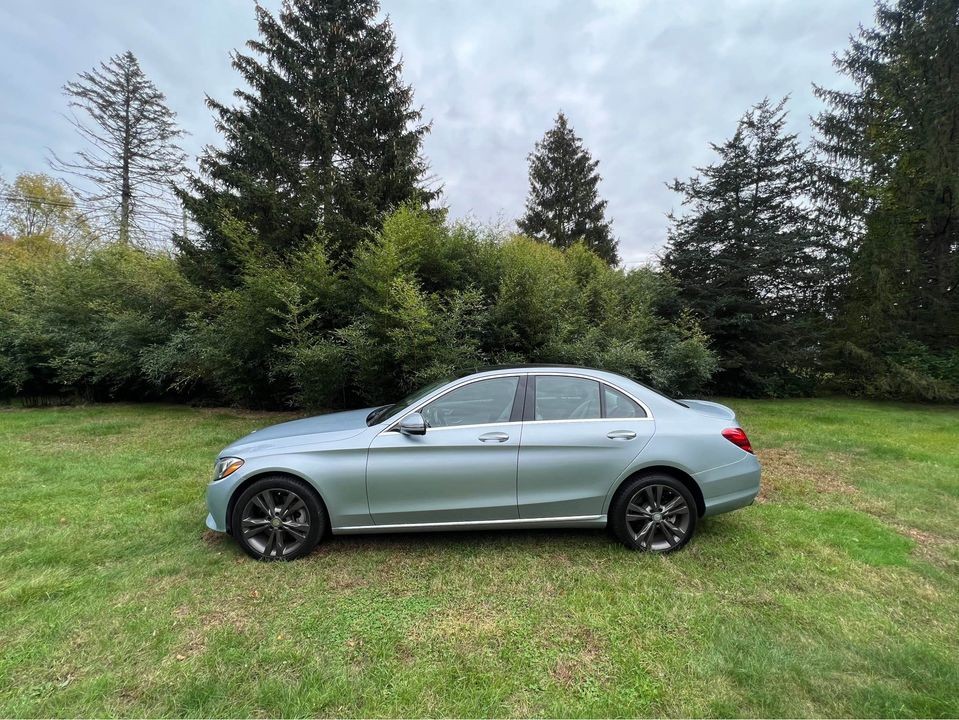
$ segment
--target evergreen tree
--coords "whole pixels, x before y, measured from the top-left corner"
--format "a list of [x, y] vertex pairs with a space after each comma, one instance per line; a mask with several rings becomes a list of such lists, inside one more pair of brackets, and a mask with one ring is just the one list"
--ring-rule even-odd
[[600, 198], [597, 190], [601, 177], [597, 171], [598, 161], [593, 159], [569, 125], [566, 116], [559, 112], [553, 128], [548, 131], [529, 156], [529, 174], [530, 188], [524, 216], [517, 222], [520, 230], [528, 236], [547, 242], [558, 248], [566, 248], [580, 240], [610, 265], [618, 264], [617, 243], [611, 232], [611, 223], [605, 219], [606, 201]]
[[243, 252], [223, 230], [225, 224], [239, 222], [251, 230], [257, 254], [285, 255], [316, 237], [324, 239], [335, 261], [348, 260], [353, 248], [379, 226], [386, 212], [405, 203], [424, 205], [436, 194], [422, 188], [426, 166], [420, 155], [421, 140], [430, 128], [420, 122], [421, 112], [412, 106], [412, 88], [403, 84], [393, 31], [388, 19], [377, 20], [377, 0], [285, 0], [277, 18], [257, 5], [258, 39], [247, 42], [252, 55], [234, 53], [233, 65], [250, 88], [235, 91], [239, 104], [233, 108], [208, 98], [226, 147], [207, 148], [200, 162], [202, 175], [191, 179], [191, 191], [183, 193], [185, 203], [200, 228], [202, 237], [193, 242], [178, 240], [186, 262], [196, 273], [227, 281], [241, 268]]
[[827, 170], [819, 187], [819, 208], [848, 248], [851, 259], [844, 312], [838, 325], [840, 344], [858, 353], [880, 356], [905, 344], [918, 343], [935, 352], [954, 351], [959, 343], [959, 123], [959, 2], [955, 0], [900, 0], [894, 3], [878, 2], [875, 28], [861, 28], [848, 49], [834, 60], [838, 71], [855, 83], [850, 92], [815, 88], [828, 107], [813, 121], [817, 132], [816, 146]]
[[53, 168], [79, 176], [93, 183], [97, 190], [82, 195], [86, 205], [94, 208], [92, 215], [105, 213], [117, 218], [118, 238], [125, 245], [137, 229], [142, 233], [171, 218], [172, 186], [183, 169], [184, 153], [176, 143], [183, 133], [176, 125], [175, 114], [167, 107], [165, 97], [145, 75], [132, 51], [111, 58], [97, 69], [82, 73], [63, 88], [72, 108], [81, 111], [92, 123], [73, 116], [73, 125], [88, 147], [76, 153], [75, 160], [63, 160], [53, 155]]
[[674, 181], [670, 188], [683, 196], [684, 215], [670, 214], [671, 227], [662, 265], [679, 284], [680, 294], [698, 316], [720, 359], [720, 370], [714, 379], [717, 391], [739, 394], [786, 394], [802, 389], [801, 377], [809, 370], [813, 345], [811, 324], [819, 303], [816, 278], [822, 259], [816, 248], [812, 219], [806, 201], [811, 175], [810, 163], [795, 134], [785, 132], [786, 99], [774, 104], [767, 99], [750, 109], [741, 119], [734, 135], [722, 145], [711, 145], [720, 158], [687, 181]]

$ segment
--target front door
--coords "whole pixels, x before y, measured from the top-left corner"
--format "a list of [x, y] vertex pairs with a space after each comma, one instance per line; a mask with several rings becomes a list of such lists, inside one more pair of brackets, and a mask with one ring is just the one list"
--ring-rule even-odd
[[524, 424], [518, 467], [518, 503], [520, 518], [579, 517], [600, 515], [607, 494], [612, 484], [639, 454], [653, 435], [655, 425], [641, 406], [623, 392], [594, 379], [564, 375], [530, 375], [527, 396], [527, 420]]
[[520, 419], [525, 379], [517, 375], [472, 381], [451, 390], [419, 409], [428, 423], [426, 435], [406, 436], [395, 430], [384, 431], [370, 445], [367, 469], [367, 490], [371, 514], [376, 525], [439, 523], [517, 519], [518, 515], [516, 497], [516, 473], [522, 423]]

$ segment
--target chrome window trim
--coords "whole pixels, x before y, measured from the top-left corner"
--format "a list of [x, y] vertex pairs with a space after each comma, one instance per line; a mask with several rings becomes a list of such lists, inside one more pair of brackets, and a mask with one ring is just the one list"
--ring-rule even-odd
[[428, 432], [438, 432], [452, 430], [479, 428], [487, 428], [493, 426], [498, 427], [518, 425], [522, 425], [522, 421], [508, 421], [504, 422], [484, 423], [462, 425], [456, 426], [456, 425], [440, 427], [429, 427]]
[[432, 432], [473, 427], [487, 427], [494, 425], [533, 423], [554, 423], [628, 421], [650, 421], [654, 419], [651, 410], [647, 404], [615, 383], [602, 378], [582, 373], [563, 371], [537, 371], [527, 370], [520, 372], [504, 371], [500, 374], [487, 375], [480, 377], [470, 377], [420, 402], [418, 406], [410, 406], [392, 416], [385, 429], [378, 434], [395, 431], [399, 421], [408, 414], [421, 411], [425, 406], [451, 392], [469, 384], [485, 380], [526, 376], [561, 376], [592, 380], [609, 386], [620, 392], [638, 404], [647, 415], [643, 418], [605, 418], [546, 420], [535, 420], [515, 422], [477, 424], [439, 428], [428, 428]]
[[544, 420], [535, 420], [525, 421], [526, 425], [535, 424], [544, 424], [549, 423], [553, 424], [562, 423], [606, 422], [625, 422], [648, 421], [653, 420], [649, 416], [642, 418], [596, 418], [574, 419]]
[[604, 378], [594, 376], [580, 373], [556, 371], [544, 371], [540, 372], [529, 372], [528, 375], [535, 376], [565, 376], [596, 381], [601, 384], [605, 384], [620, 392], [635, 402], [643, 409], [646, 414], [646, 418], [602, 418], [580, 419], [554, 420], [536, 420], [526, 421], [531, 423], [560, 422], [586, 422], [600, 420], [604, 421], [611, 420], [652, 420], [653, 416], [651, 411], [647, 404], [615, 383], [609, 381]]

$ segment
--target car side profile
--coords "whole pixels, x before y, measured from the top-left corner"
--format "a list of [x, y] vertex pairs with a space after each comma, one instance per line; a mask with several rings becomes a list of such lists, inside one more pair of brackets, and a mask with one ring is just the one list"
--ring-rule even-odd
[[760, 466], [731, 408], [711, 402], [671, 399], [625, 377], [605, 371], [559, 366], [519, 366], [493, 369], [430, 385], [394, 404], [291, 421], [257, 430], [221, 451], [207, 492], [208, 528], [231, 534], [246, 553], [261, 560], [291, 560], [309, 553], [325, 535], [441, 530], [551, 527], [608, 528], [627, 548], [656, 552], [676, 551], [691, 539], [701, 518], [748, 506], [759, 492]]

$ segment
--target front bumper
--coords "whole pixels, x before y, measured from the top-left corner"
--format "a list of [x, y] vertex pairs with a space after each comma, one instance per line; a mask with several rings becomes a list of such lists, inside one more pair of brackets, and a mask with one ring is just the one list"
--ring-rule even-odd
[[208, 484], [206, 492], [206, 501], [208, 512], [206, 524], [209, 529], [218, 532], [228, 532], [228, 522], [227, 513], [230, 499], [236, 486], [242, 481], [242, 477], [233, 477], [241, 474], [237, 472], [221, 480]]

